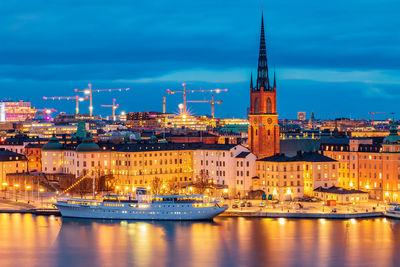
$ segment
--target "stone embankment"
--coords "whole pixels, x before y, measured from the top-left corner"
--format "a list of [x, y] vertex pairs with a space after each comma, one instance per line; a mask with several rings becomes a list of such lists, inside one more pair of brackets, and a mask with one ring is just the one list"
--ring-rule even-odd
[[235, 211], [229, 210], [218, 216], [233, 217], [247, 217], [270, 218], [304, 218], [317, 219], [321, 218], [330, 219], [345, 219], [368, 218], [383, 217], [385, 213], [381, 212], [365, 212], [343, 213], [327, 213], [319, 212], [321, 213], [305, 212], [273, 212], [251, 211]]

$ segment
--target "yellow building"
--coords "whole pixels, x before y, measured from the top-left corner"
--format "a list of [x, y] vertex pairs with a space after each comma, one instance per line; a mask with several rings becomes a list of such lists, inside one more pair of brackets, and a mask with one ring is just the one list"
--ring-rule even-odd
[[158, 193], [162, 190], [171, 190], [175, 192], [177, 188], [180, 188], [187, 184], [192, 182], [193, 172], [193, 153], [194, 147], [184, 144], [160, 144], [156, 143], [138, 144], [128, 144], [118, 145], [110, 143], [99, 145], [93, 142], [93, 138], [85, 138], [82, 143], [77, 146], [75, 144], [67, 145], [60, 144], [57, 138], [52, 138], [42, 149], [42, 156], [43, 172], [51, 174], [73, 174], [78, 180], [88, 174], [92, 175], [93, 170], [100, 175], [107, 175], [111, 174], [115, 179], [115, 188], [117, 192], [129, 193], [133, 191], [138, 187], [152, 188]]
[[256, 165], [257, 176], [253, 180], [253, 190], [263, 190], [268, 195], [273, 198], [281, 201], [285, 200], [289, 200], [306, 196], [313, 196], [313, 192], [314, 188], [321, 187], [327, 188], [336, 185], [337, 181], [338, 162], [335, 160], [315, 152], [299, 153], [293, 157], [288, 157], [283, 154], [278, 154], [274, 156], [264, 158], [257, 160]]
[[368, 196], [368, 192], [365, 192], [360, 190], [350, 189], [350, 190], [339, 187], [334, 186], [329, 188], [324, 188], [320, 187], [315, 189], [314, 192], [314, 197], [318, 198], [326, 202], [330, 200], [332, 200], [339, 204], [348, 204], [364, 202], [368, 202], [369, 197]]
[[116, 189], [125, 193], [133, 190], [138, 187], [143, 187], [151, 189], [157, 193], [161, 193], [161, 191], [173, 191], [177, 194], [176, 190], [187, 184], [192, 182], [193, 172], [193, 150], [189, 148], [187, 150], [176, 145], [146, 144], [148, 145], [134, 146], [130, 147], [127, 151], [120, 151], [110, 152], [111, 156], [111, 162], [110, 171], [116, 179]]
[[6, 175], [10, 173], [22, 173], [27, 171], [27, 160], [25, 156], [14, 152], [3, 149], [0, 149], [0, 184], [2, 189], [5, 189], [5, 187], [9, 186], [6, 179]]

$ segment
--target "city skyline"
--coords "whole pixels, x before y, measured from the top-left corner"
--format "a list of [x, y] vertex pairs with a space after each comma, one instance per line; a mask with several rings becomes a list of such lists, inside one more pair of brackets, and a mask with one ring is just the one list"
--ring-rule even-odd
[[[120, 111], [162, 110], [162, 97], [167, 89], [179, 89], [183, 81], [192, 89], [228, 88], [229, 92], [216, 96], [217, 100], [223, 99], [223, 104], [216, 106], [216, 117], [246, 117], [251, 70], [255, 74], [257, 59], [261, 9], [263, 3], [269, 67], [277, 72], [278, 112], [281, 118], [295, 118], [298, 111], [315, 112], [317, 118], [351, 117], [356, 118], [369, 118], [368, 111], [396, 111], [398, 77], [398, 30], [392, 1], [385, 1], [386, 5], [379, 3], [353, 1], [349, 3], [342, 2], [316, 7], [311, 2], [269, 3], [258, 1], [250, 5], [244, 1], [228, 7], [225, 3], [183, 3], [175, 2], [163, 5], [152, 3], [139, 4], [122, 1], [117, 6], [98, 1], [82, 4], [77, 2], [73, 8], [67, 3], [55, 6], [37, 3], [18, 8], [12, 2], [8, 2], [2, 12], [3, 26], [0, 30], [0, 37], [6, 41], [0, 50], [2, 61], [0, 68], [0, 87], [4, 93], [3, 97], [15, 100], [21, 99], [31, 101], [37, 108], [50, 107], [74, 113], [75, 105], [71, 102], [47, 102], [41, 99], [43, 95], [75, 95], [74, 88], [84, 89], [90, 81], [96, 88], [132, 87], [128, 95], [123, 93], [96, 95], [94, 99], [95, 114], [109, 115], [112, 111], [99, 105], [111, 103], [114, 96], [120, 105]], [[181, 96], [167, 96], [167, 112], [177, 112]], [[198, 115], [209, 113], [210, 105], [192, 104], [190, 109]], [[199, 95], [187, 97], [194, 100], [209, 99], [211, 95]], [[87, 111], [88, 104], [84, 102], [80, 110]], [[380, 115], [377, 119], [392, 116]]]

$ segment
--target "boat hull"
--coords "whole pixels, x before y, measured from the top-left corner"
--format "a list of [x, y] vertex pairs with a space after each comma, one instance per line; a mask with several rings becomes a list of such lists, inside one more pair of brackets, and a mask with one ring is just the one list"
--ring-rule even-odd
[[174, 205], [170, 204], [168, 205], [150, 204], [145, 208], [132, 208], [125, 204], [120, 207], [108, 207], [101, 205], [94, 206], [88, 205], [73, 205], [65, 203], [56, 203], [54, 204], [58, 209], [63, 217], [97, 219], [135, 220], [210, 220], [222, 213], [228, 208], [226, 207], [213, 206], [207, 207], [202, 207], [194, 208], [191, 204], [181, 205]]
[[396, 219], [400, 219], [400, 212], [394, 211], [386, 211], [385, 214], [385, 216], [391, 218]]

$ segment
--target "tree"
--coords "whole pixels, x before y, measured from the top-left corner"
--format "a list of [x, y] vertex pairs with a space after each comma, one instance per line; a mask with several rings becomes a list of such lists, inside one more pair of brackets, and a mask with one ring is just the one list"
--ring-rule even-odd
[[156, 195], [160, 194], [160, 193], [162, 186], [162, 180], [158, 177], [154, 177], [151, 182], [151, 187], [152, 193]]
[[180, 184], [177, 180], [178, 179], [171, 179], [169, 182], [168, 186], [169, 188], [169, 193], [172, 194], [178, 194], [180, 189], [181, 189], [181, 185]]
[[211, 187], [211, 185], [209, 181], [209, 175], [203, 170], [201, 170], [198, 178], [195, 178], [195, 180], [193, 183], [193, 187], [195, 187], [200, 194], [204, 194], [205, 190], [210, 187]]

